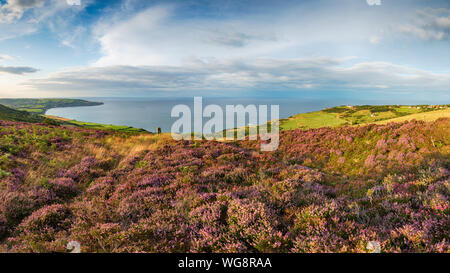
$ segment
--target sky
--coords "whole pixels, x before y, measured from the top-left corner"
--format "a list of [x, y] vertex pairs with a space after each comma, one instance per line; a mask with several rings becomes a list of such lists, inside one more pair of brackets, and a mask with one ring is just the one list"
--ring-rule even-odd
[[181, 0], [163, 1], [115, 0], [107, 1], [85, 0], [0, 0], [0, 97], [118, 97], [189, 96], [195, 94], [221, 96], [286, 96], [305, 93], [324, 92], [328, 94], [353, 94], [360, 97], [412, 96], [442, 98], [442, 103], [450, 103], [450, 1], [444, 0], [427, 1], [405, 0], [287, 0], [283, 1], [261, 0]]

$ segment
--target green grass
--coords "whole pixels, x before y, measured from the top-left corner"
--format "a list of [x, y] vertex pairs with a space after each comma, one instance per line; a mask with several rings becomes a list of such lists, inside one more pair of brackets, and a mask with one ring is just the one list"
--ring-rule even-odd
[[87, 128], [89, 129], [104, 130], [118, 131], [125, 132], [133, 132], [138, 133], [143, 132], [147, 132], [146, 130], [138, 128], [130, 127], [131, 126], [110, 125], [95, 123], [87, 122], [72, 120], [66, 120], [61, 123], [64, 125], [70, 125], [78, 127]]
[[320, 112], [315, 112], [296, 115], [291, 118], [285, 120], [281, 120], [280, 129], [284, 130], [288, 130], [300, 128], [310, 129], [314, 128], [327, 127], [335, 127], [347, 124], [347, 121], [343, 119], [338, 117], [336, 114], [319, 111]]
[[17, 110], [24, 111], [31, 113], [41, 114], [42, 112], [42, 110], [40, 109], [34, 109], [24, 108], [20, 108]]
[[80, 121], [63, 118], [54, 116], [51, 116], [47, 115], [46, 118], [53, 120], [57, 122], [63, 126], [74, 127], [79, 127], [89, 129], [116, 131], [134, 133], [142, 133], [147, 132], [146, 130], [138, 128], [131, 127], [129, 126], [111, 125], [96, 123]]

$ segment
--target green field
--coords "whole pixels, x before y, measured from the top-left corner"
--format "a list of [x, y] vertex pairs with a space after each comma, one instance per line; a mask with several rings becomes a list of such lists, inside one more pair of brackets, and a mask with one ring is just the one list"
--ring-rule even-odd
[[284, 130], [288, 130], [300, 128], [305, 128], [312, 129], [310, 128], [331, 127], [336, 127], [342, 125], [347, 124], [347, 121], [338, 117], [334, 114], [321, 111], [315, 112], [296, 115], [288, 119], [281, 120], [281, 128]]
[[429, 121], [433, 121], [439, 118], [450, 117], [450, 108], [446, 108], [448, 109], [434, 111], [419, 113], [409, 115], [391, 119], [375, 122], [377, 124], [386, 124], [390, 122], [401, 122], [413, 120], [413, 119], [426, 121], [429, 122]]
[[[295, 115], [289, 118], [280, 120], [280, 130], [305, 129], [310, 129], [324, 127], [335, 127], [345, 125], [360, 125], [374, 123], [394, 121], [401, 121], [413, 119], [424, 119], [428, 121], [436, 120], [432, 117], [446, 117], [450, 116], [448, 111], [449, 105], [441, 105], [431, 106], [427, 105], [407, 106], [394, 105], [376, 106], [362, 105], [364, 106], [341, 106], [329, 108], [314, 112]], [[440, 114], [431, 114], [439, 111]], [[405, 117], [411, 117], [410, 119]]]
[[48, 118], [57, 120], [64, 126], [69, 126], [80, 127], [90, 129], [102, 130], [117, 131], [123, 132], [138, 133], [142, 133], [147, 132], [146, 130], [138, 128], [131, 127], [129, 126], [111, 125], [95, 123], [73, 120], [63, 119], [65, 120], [57, 119], [56, 118], [49, 116], [45, 116]]

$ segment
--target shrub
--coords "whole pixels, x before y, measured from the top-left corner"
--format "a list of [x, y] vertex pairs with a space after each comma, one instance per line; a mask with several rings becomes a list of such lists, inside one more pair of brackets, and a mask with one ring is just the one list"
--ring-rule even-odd
[[0, 209], [2, 213], [6, 219], [9, 226], [14, 226], [21, 222], [22, 219], [31, 214], [33, 208], [33, 204], [25, 194], [18, 192], [4, 192], [0, 197], [0, 205], [1, 203]]
[[58, 178], [49, 182], [48, 182], [50, 189], [55, 193], [57, 197], [62, 199], [65, 200], [73, 197], [77, 195], [78, 191], [77, 185], [76, 184], [74, 180], [70, 178]]

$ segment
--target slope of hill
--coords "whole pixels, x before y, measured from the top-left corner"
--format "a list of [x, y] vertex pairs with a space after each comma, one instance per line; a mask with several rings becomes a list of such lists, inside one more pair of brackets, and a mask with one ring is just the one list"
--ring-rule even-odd
[[[407, 116], [417, 114], [415, 117], [419, 119], [422, 117], [419, 113], [426, 113], [434, 111], [438, 111], [448, 109], [449, 105], [441, 105], [431, 106], [427, 105], [407, 106], [392, 105], [378, 106], [373, 106], [366, 105], [362, 106], [340, 106], [326, 109], [314, 112], [295, 115], [289, 118], [280, 120], [280, 127], [282, 130], [301, 129], [310, 129], [324, 127], [335, 127], [343, 125], [349, 125], [368, 124]], [[442, 112], [442, 117], [450, 117], [448, 110], [447, 112]], [[434, 115], [425, 115], [430, 118]]]
[[0, 120], [18, 121], [33, 122], [43, 122], [48, 119], [45, 119], [44, 117], [30, 113], [25, 111], [21, 111], [10, 108], [0, 104]]
[[104, 103], [98, 102], [93, 102], [84, 100], [76, 99], [0, 99], [0, 103], [8, 107], [13, 108], [19, 110], [30, 112], [38, 114], [44, 114], [49, 108], [66, 107], [91, 106], [101, 105]]
[[415, 121], [383, 125], [349, 126], [303, 130], [288, 130], [280, 132], [280, 148], [273, 152], [260, 152], [258, 141], [227, 142], [199, 141], [174, 141], [167, 135], [133, 134], [41, 125], [20, 122], [0, 121], [0, 252], [64, 252], [68, 241], [76, 240], [81, 244], [82, 252], [367, 252], [367, 242], [378, 241], [383, 252], [450, 252], [448, 233], [450, 206], [450, 138], [450, 119], [441, 118], [433, 122]]

